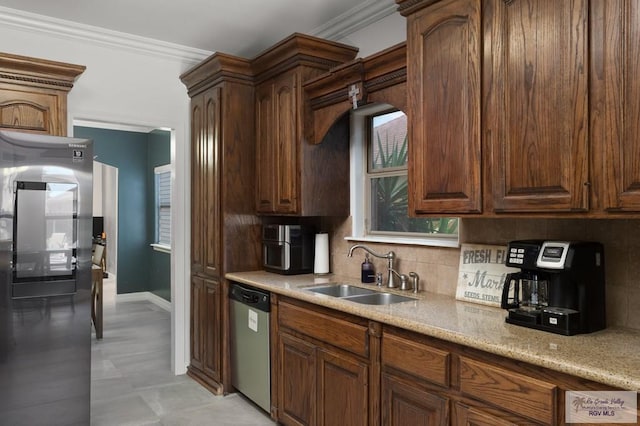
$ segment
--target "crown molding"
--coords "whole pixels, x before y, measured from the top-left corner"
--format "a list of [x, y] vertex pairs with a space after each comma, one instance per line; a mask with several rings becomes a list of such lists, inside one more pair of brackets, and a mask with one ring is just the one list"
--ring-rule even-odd
[[[196, 64], [211, 56], [214, 52], [148, 38], [88, 25], [0, 6], [0, 25], [35, 33], [46, 34], [74, 40], [87, 41], [119, 49], [125, 49], [136, 52]], [[397, 11], [395, 0], [368, 0], [311, 31], [310, 35], [331, 40], [339, 40]]]
[[353, 33], [396, 12], [397, 6], [394, 0], [369, 0], [336, 17], [311, 32], [311, 35], [331, 40], [341, 40]]
[[52, 35], [75, 40], [88, 41], [106, 46], [129, 50], [140, 53], [194, 63], [198, 63], [210, 56], [213, 52], [189, 47], [102, 28], [31, 13], [0, 6], [0, 25], [7, 26], [36, 33]]

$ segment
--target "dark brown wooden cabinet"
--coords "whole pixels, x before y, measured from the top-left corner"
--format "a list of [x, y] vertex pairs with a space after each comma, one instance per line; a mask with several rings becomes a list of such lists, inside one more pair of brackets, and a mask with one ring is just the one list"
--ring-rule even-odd
[[310, 425], [315, 424], [316, 412], [316, 382], [317, 358], [315, 345], [309, 343], [285, 333], [281, 333], [278, 337], [278, 353], [281, 365], [278, 380], [279, 422], [290, 425]]
[[322, 426], [341, 425], [365, 426], [370, 424], [369, 417], [369, 411], [370, 397], [368, 384], [369, 374], [368, 362], [346, 355], [328, 348], [318, 349], [318, 363], [317, 392], [318, 414], [317, 424]]
[[592, 79], [591, 116], [591, 136], [595, 143], [594, 168], [597, 176], [602, 176], [602, 185], [595, 188], [602, 197], [598, 200], [606, 212], [613, 213], [636, 212], [640, 211], [640, 164], [637, 160], [640, 149], [640, 85], [637, 78], [640, 73], [640, 4], [634, 0], [592, 0], [590, 13], [592, 31], [591, 40], [591, 54], [592, 60], [590, 72]]
[[228, 55], [217, 53], [181, 76], [191, 98], [191, 315], [191, 362], [188, 368], [189, 375], [199, 381], [214, 393], [224, 393], [230, 386], [227, 285], [224, 274], [228, 272], [257, 269], [261, 263], [260, 244], [260, 220], [255, 214], [253, 194], [246, 188], [252, 188], [256, 179], [253, 166], [255, 162], [254, 137], [253, 118], [254, 87], [249, 61]]
[[639, 138], [640, 87], [635, 77], [640, 70], [640, 21], [637, 2], [630, 0], [511, 1], [497, 0], [396, 0], [400, 12], [407, 17], [407, 89], [409, 106], [410, 148], [409, 169], [410, 213], [420, 216], [455, 214], [474, 216], [525, 215], [552, 217], [637, 217], [640, 210], [640, 168], [634, 159], [640, 147]]
[[382, 378], [381, 390], [382, 406], [382, 424], [392, 426], [414, 425], [419, 426], [450, 426], [450, 402], [448, 398], [433, 392], [429, 392], [408, 381], [404, 381], [389, 373], [383, 373]]
[[294, 214], [298, 212], [298, 192], [299, 178], [297, 165], [299, 132], [301, 117], [299, 104], [301, 100], [297, 94], [300, 79], [299, 72], [295, 71], [282, 74], [259, 85], [256, 91], [256, 119], [257, 149], [259, 177], [257, 182], [258, 190], [257, 208], [260, 213]]
[[215, 388], [221, 381], [222, 366], [221, 337], [222, 324], [221, 317], [220, 283], [215, 280], [192, 276], [191, 283], [191, 326], [190, 346], [191, 354], [191, 374], [199, 374], [200, 381], [213, 381], [208, 385]]
[[215, 87], [192, 97], [191, 101], [192, 131], [192, 164], [198, 166], [192, 168], [191, 191], [192, 195], [191, 224], [191, 250], [192, 260], [191, 265], [192, 273], [198, 273], [210, 276], [218, 277], [220, 269], [220, 241], [216, 238], [220, 225], [220, 196], [219, 192], [220, 176], [219, 157], [217, 153], [219, 148], [221, 117], [220, 119], [221, 87]]
[[281, 299], [277, 309], [278, 315], [277, 358], [278, 364], [276, 381], [277, 385], [276, 416], [278, 421], [286, 425], [366, 425], [377, 424], [378, 415], [376, 402], [379, 377], [376, 373], [378, 346], [376, 336], [371, 336], [366, 320], [291, 300]]
[[85, 70], [84, 66], [70, 64], [3, 53], [0, 56], [0, 129], [7, 130], [63, 136], [67, 136], [67, 94], [72, 88], [75, 81]]
[[[315, 145], [304, 138], [308, 117], [302, 83], [326, 71], [333, 66], [353, 59], [358, 50], [352, 47], [300, 34], [294, 34], [254, 58], [252, 64], [256, 79], [256, 160], [257, 180], [256, 209], [259, 214], [308, 216], [323, 215], [348, 215], [348, 191], [344, 192], [341, 188], [348, 188], [348, 128], [342, 125], [342, 137], [334, 137]], [[326, 167], [329, 163], [332, 169], [331, 173], [326, 173]]]
[[484, 90], [483, 130], [486, 152], [485, 163], [489, 168], [487, 189], [491, 191], [490, 207], [496, 212], [515, 212], [586, 211], [589, 207], [589, 53], [589, 0], [553, 1], [516, 1], [490, 0], [483, 2], [484, 50], [483, 54]]
[[476, 0], [444, 0], [413, 12], [407, 18], [407, 85], [409, 141], [408, 175], [409, 181], [409, 211], [417, 214], [430, 213], [466, 213], [480, 212], [482, 207], [481, 186], [480, 60], [481, 32], [480, 2]]

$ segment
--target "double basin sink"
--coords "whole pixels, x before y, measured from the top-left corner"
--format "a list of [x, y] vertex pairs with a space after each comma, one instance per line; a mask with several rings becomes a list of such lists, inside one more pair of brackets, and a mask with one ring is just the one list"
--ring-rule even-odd
[[354, 286], [347, 284], [334, 284], [312, 287], [305, 289], [312, 292], [335, 297], [363, 304], [374, 305], [385, 305], [402, 302], [413, 301], [417, 299], [396, 294], [378, 291], [370, 289]]

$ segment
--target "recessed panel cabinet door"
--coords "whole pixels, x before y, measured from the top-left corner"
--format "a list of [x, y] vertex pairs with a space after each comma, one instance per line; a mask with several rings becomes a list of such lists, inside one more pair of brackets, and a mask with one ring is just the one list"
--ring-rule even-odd
[[277, 176], [277, 168], [275, 164], [275, 140], [272, 135], [274, 134], [273, 129], [275, 125], [273, 91], [273, 85], [269, 83], [260, 84], [256, 89], [256, 150], [257, 192], [256, 209], [258, 213], [273, 213], [275, 210], [274, 204], [275, 194], [275, 184]]
[[220, 347], [222, 339], [221, 332], [221, 325], [222, 321], [221, 314], [221, 299], [219, 282], [213, 280], [205, 279], [203, 296], [204, 310], [201, 314], [200, 321], [201, 332], [203, 333], [203, 372], [210, 378], [218, 382], [221, 380], [222, 353]]
[[382, 417], [382, 424], [390, 426], [403, 426], [407, 425], [418, 426], [450, 426], [450, 416], [449, 399], [444, 396], [428, 392], [422, 388], [401, 380], [388, 373], [383, 373], [382, 377], [381, 392], [382, 399], [381, 403]]
[[221, 118], [221, 87], [216, 87], [205, 92], [204, 105], [204, 135], [202, 158], [203, 162], [200, 166], [203, 172], [202, 181], [204, 191], [202, 195], [205, 202], [202, 206], [204, 222], [202, 224], [201, 234], [205, 237], [203, 241], [205, 256], [204, 272], [211, 276], [219, 276], [221, 264], [220, 247], [221, 240], [220, 235], [221, 230], [220, 217], [220, 182]]
[[279, 355], [281, 376], [278, 381], [279, 421], [286, 425], [314, 425], [316, 413], [316, 363], [317, 359], [315, 346], [302, 340], [286, 334], [279, 334]]
[[444, 0], [408, 16], [407, 51], [407, 82], [409, 122], [409, 211], [416, 214], [441, 213], [476, 213], [481, 211], [482, 198], [481, 183], [480, 93], [480, 2], [476, 0]]
[[368, 419], [369, 405], [368, 366], [364, 363], [353, 358], [344, 356], [321, 348], [318, 352], [318, 426], [345, 425], [355, 426], [360, 425], [365, 426], [370, 423]]
[[484, 32], [484, 131], [485, 145], [489, 155], [488, 167], [493, 209], [497, 212], [585, 211], [589, 206], [589, 168], [588, 27], [589, 4], [587, 0], [490, 0], [483, 2]]
[[192, 188], [191, 207], [191, 273], [204, 273], [210, 276], [219, 276], [220, 261], [219, 236], [220, 229], [220, 176], [219, 154], [220, 144], [220, 105], [221, 99], [220, 88], [214, 88], [192, 98], [191, 104], [192, 170], [191, 184]]
[[274, 93], [275, 97], [276, 132], [277, 169], [276, 202], [275, 210], [279, 213], [296, 213], [298, 209], [299, 166], [298, 151], [299, 137], [298, 127], [299, 123], [298, 102], [298, 74], [294, 72], [284, 74], [275, 79]]
[[67, 130], [62, 128], [66, 123], [66, 111], [58, 105], [62, 102], [58, 95], [42, 93], [33, 93], [4, 89], [0, 91], [0, 128], [4, 130], [20, 131], [56, 135], [64, 135]]
[[203, 217], [203, 212], [205, 200], [204, 185], [203, 181], [204, 171], [202, 166], [204, 162], [205, 142], [203, 122], [204, 111], [204, 95], [200, 94], [192, 98], [191, 103], [191, 137], [192, 141], [191, 150], [191, 254], [191, 274], [204, 272], [204, 244], [202, 236], [202, 232], [204, 224]]
[[592, 115], [593, 137], [597, 138], [600, 156], [605, 161], [598, 165], [603, 176], [604, 185], [602, 189], [604, 209], [608, 211], [640, 211], [640, 85], [637, 80], [640, 74], [640, 3], [636, 0], [601, 0], [593, 2], [592, 11], [592, 27], [598, 30], [593, 32], [592, 53], [594, 84], [594, 98]]

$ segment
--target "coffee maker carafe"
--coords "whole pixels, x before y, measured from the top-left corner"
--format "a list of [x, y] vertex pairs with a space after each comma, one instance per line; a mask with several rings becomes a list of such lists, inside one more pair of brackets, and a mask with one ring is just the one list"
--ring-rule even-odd
[[568, 335], [593, 332], [605, 328], [605, 303], [604, 258], [602, 244], [593, 242], [567, 242], [531, 240], [509, 242], [506, 266], [519, 267], [522, 271], [507, 275], [504, 282], [501, 307], [508, 310], [507, 323]]

